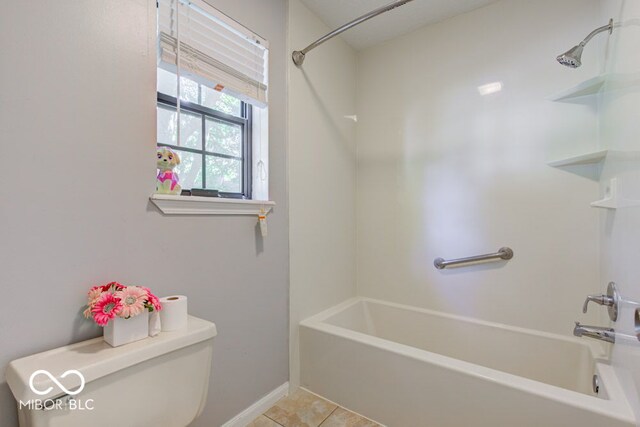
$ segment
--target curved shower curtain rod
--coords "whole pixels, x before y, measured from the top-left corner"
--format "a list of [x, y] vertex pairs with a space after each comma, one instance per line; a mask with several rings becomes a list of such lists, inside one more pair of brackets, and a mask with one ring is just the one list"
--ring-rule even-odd
[[305, 48], [301, 50], [292, 52], [292, 59], [296, 66], [300, 67], [304, 61], [306, 53], [307, 53], [316, 47], [330, 39], [355, 26], [378, 15], [403, 5], [414, 0], [397, 0], [389, 4], [376, 9], [361, 16], [351, 21], [336, 29], [315, 41]]

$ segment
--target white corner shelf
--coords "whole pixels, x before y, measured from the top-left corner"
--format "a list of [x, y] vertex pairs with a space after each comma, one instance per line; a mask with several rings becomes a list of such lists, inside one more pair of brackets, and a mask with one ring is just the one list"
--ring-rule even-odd
[[607, 209], [614, 210], [622, 208], [636, 207], [640, 206], [640, 201], [621, 198], [606, 198], [601, 200], [597, 201], [591, 203], [590, 206], [596, 208], [602, 208]]
[[613, 210], [621, 208], [640, 206], [640, 200], [629, 199], [619, 196], [617, 178], [612, 178], [605, 190], [605, 196], [603, 199], [590, 203], [591, 207], [609, 209]]
[[589, 79], [549, 97], [548, 99], [552, 101], [561, 101], [596, 94], [601, 90], [607, 80], [607, 75], [601, 75]]
[[605, 160], [610, 150], [602, 150], [600, 151], [592, 152], [553, 161], [546, 163], [550, 166], [555, 167], [561, 167], [583, 165], [596, 165]]
[[610, 209], [616, 209], [620, 207], [622, 200], [618, 199], [617, 184], [617, 178], [612, 178], [609, 183], [605, 190], [605, 196], [603, 199], [590, 203], [591, 207]]
[[601, 92], [606, 93], [623, 90], [623, 93], [632, 88], [636, 88], [640, 87], [640, 73], [606, 73], [589, 79], [547, 98], [552, 101], [569, 101], [573, 99], [597, 94]]
[[170, 195], [160, 194], [154, 194], [150, 197], [150, 201], [160, 209], [165, 215], [253, 215], [257, 216], [261, 213], [265, 214], [269, 213], [276, 203], [272, 201], [249, 200], [191, 196]]
[[606, 198], [601, 200], [589, 203], [591, 207], [599, 208], [610, 209], [614, 210], [620, 207], [618, 200], [610, 198]]

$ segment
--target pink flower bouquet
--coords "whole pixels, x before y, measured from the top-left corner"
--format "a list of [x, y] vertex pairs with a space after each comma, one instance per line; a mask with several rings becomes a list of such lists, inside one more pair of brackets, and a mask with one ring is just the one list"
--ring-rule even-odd
[[116, 317], [127, 319], [138, 315], [147, 310], [150, 312], [162, 310], [162, 306], [159, 300], [148, 288], [139, 286], [126, 286], [116, 282], [112, 282], [105, 285], [92, 287], [88, 294], [88, 300], [87, 307], [84, 312], [85, 319], [91, 318], [100, 326], [106, 326], [110, 320]]

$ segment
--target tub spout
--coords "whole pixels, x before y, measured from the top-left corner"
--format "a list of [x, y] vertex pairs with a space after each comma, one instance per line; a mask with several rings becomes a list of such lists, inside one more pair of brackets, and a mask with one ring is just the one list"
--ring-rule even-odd
[[575, 322], [575, 326], [573, 332], [574, 335], [578, 337], [586, 336], [587, 337], [604, 341], [611, 343], [615, 343], [615, 332], [613, 328], [609, 328], [593, 326], [582, 325], [578, 322]]

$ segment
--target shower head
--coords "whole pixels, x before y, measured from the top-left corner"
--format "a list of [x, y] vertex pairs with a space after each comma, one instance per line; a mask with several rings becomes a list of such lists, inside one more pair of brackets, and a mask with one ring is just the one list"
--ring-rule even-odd
[[580, 44], [575, 46], [566, 52], [560, 55], [556, 58], [559, 63], [568, 67], [573, 68], [577, 68], [582, 65], [581, 61], [581, 57], [583, 52], [584, 44]]
[[604, 26], [598, 28], [593, 31], [581, 42], [577, 45], [570, 49], [566, 52], [560, 55], [556, 58], [559, 63], [568, 67], [573, 68], [577, 68], [582, 65], [581, 60], [582, 53], [585, 46], [594, 36], [602, 32], [607, 31], [611, 34], [613, 29], [613, 21], [614, 20], [610, 19], [608, 24]]

